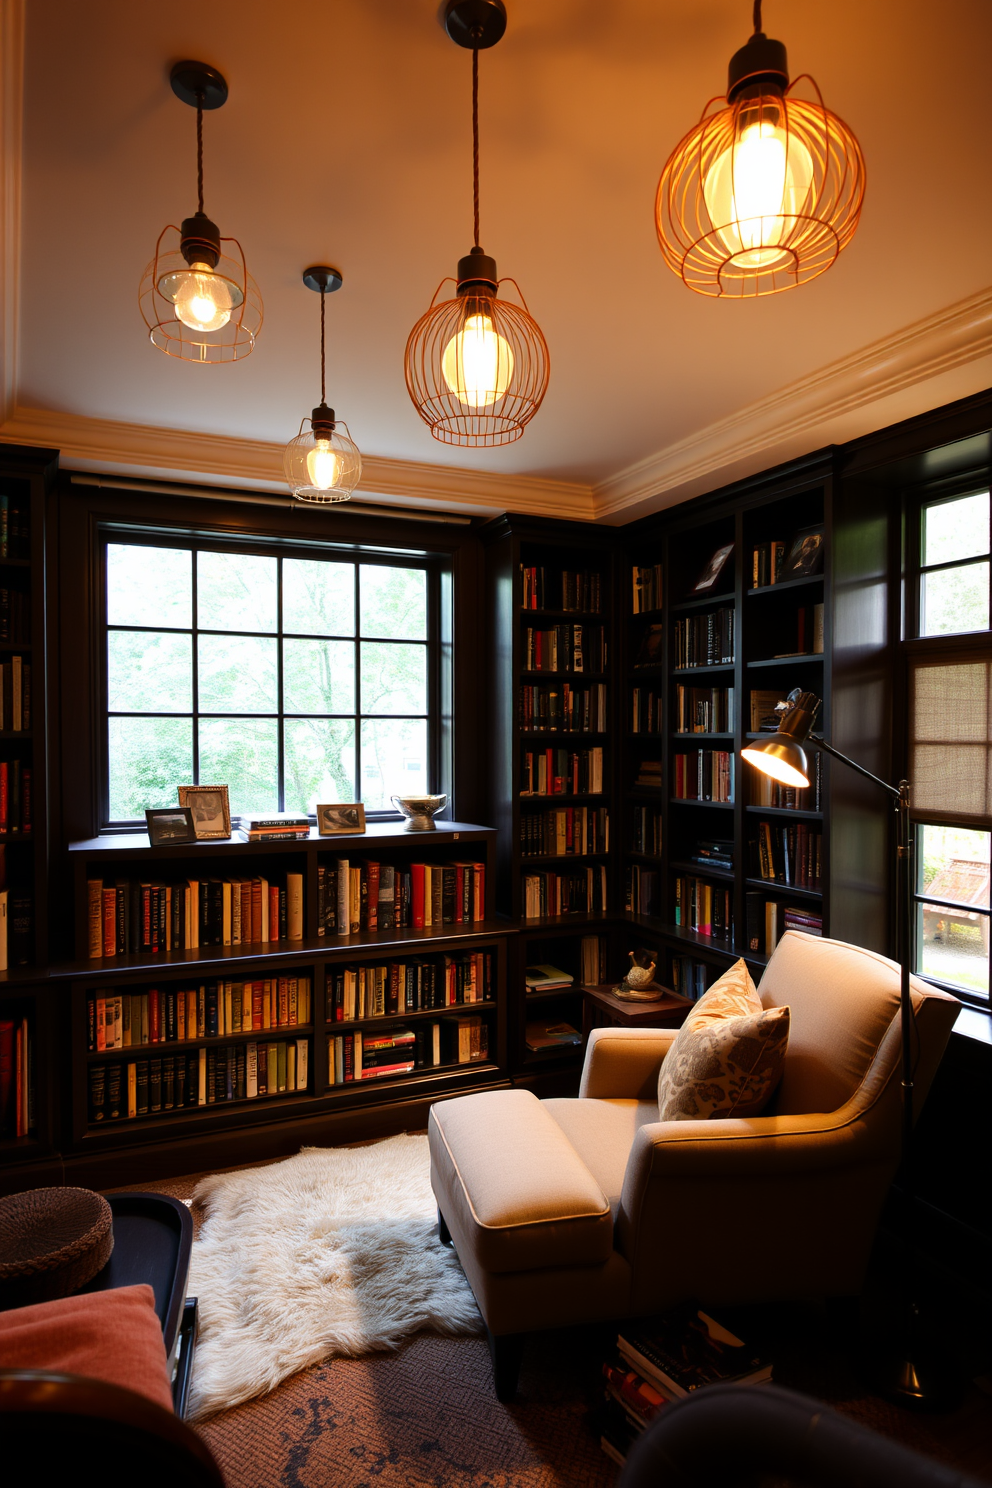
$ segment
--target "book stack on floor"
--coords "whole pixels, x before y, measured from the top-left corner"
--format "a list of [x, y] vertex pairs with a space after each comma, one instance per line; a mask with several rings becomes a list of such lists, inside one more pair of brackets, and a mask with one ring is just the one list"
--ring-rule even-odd
[[605, 1399], [599, 1413], [598, 1427], [602, 1449], [612, 1460], [622, 1465], [635, 1441], [669, 1403], [715, 1383], [757, 1384], [772, 1379], [772, 1365], [766, 1357], [705, 1312], [686, 1305], [650, 1319], [633, 1320], [623, 1325], [617, 1339], [617, 1357], [604, 1363]]
[[317, 933], [320, 937], [412, 928], [429, 928], [444, 924], [478, 923], [485, 919], [486, 889], [484, 863], [472, 861], [441, 863], [412, 863], [402, 868], [376, 861], [351, 862], [345, 857], [318, 863], [317, 908]]

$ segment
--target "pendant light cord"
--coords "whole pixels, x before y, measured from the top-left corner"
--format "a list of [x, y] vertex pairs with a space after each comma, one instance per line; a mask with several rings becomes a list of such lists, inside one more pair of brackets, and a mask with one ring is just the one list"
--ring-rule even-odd
[[320, 331], [321, 353], [321, 406], [326, 406], [325, 379], [325, 305], [326, 291], [322, 285], [320, 304]]
[[761, 33], [762, 29], [762, 19], [761, 14], [762, 0], [754, 0], [753, 13], [753, 27], [755, 35]]
[[478, 48], [473, 48], [472, 81], [473, 143], [474, 220], [474, 245], [479, 248], [480, 242], [479, 170], [479, 131], [478, 108]]
[[202, 128], [203, 120], [203, 92], [197, 92], [197, 160], [198, 182], [198, 214], [203, 214], [203, 132]]

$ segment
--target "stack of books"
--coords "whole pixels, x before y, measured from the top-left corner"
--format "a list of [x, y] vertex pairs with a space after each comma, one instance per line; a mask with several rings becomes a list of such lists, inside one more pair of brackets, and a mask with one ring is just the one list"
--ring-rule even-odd
[[624, 1326], [617, 1339], [617, 1356], [604, 1364], [605, 1398], [598, 1420], [601, 1447], [612, 1460], [623, 1465], [634, 1442], [670, 1401], [685, 1397], [712, 1383], [756, 1384], [772, 1379], [772, 1366], [767, 1357], [706, 1313], [686, 1305], [651, 1319], [635, 1320]]
[[237, 831], [241, 839], [248, 842], [270, 842], [300, 840], [308, 840], [310, 835], [310, 824], [307, 814], [283, 813], [278, 812], [260, 816], [240, 815]]
[[537, 992], [568, 988], [574, 984], [574, 977], [569, 973], [549, 964], [538, 964], [525, 967], [525, 982], [528, 992]]

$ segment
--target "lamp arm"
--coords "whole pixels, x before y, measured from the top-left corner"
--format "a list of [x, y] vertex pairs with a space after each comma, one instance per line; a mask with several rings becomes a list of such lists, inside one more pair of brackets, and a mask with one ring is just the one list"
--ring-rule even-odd
[[822, 736], [810, 733], [807, 740], [823, 752], [845, 764], [863, 777], [868, 779], [883, 789], [898, 803], [903, 799], [903, 788], [891, 785], [842, 753], [827, 742]]

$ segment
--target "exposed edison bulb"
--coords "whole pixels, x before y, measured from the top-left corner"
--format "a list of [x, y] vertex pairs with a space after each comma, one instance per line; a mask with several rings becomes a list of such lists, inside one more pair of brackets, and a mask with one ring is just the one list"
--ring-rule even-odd
[[208, 263], [197, 262], [192, 264], [189, 272], [174, 276], [177, 281], [174, 297], [176, 317], [193, 331], [208, 332], [220, 329], [229, 322], [233, 306], [233, 298], [229, 284], [222, 276], [215, 274]]
[[813, 175], [813, 163], [807, 147], [793, 134], [786, 134], [779, 110], [742, 110], [735, 143], [719, 155], [705, 177], [703, 187], [705, 203], [712, 222], [736, 265], [745, 268], [766, 268], [788, 257], [787, 252], [778, 245], [791, 233], [795, 217], [802, 212]]
[[313, 449], [307, 452], [306, 463], [308, 475], [311, 485], [317, 490], [329, 490], [334, 488], [337, 482], [339, 471], [339, 459], [327, 438], [317, 438]]
[[513, 376], [514, 358], [508, 342], [494, 330], [490, 316], [484, 313], [468, 315], [462, 329], [446, 345], [442, 360], [443, 376], [449, 388], [462, 404], [475, 408], [491, 406], [504, 396]]

